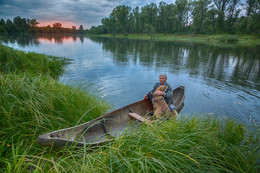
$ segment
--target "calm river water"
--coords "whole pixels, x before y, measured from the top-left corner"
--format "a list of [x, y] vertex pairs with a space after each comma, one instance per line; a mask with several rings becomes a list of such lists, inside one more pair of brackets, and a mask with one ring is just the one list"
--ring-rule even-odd
[[83, 87], [87, 87], [89, 91], [106, 100], [116, 109], [142, 99], [158, 80], [159, 74], [165, 72], [168, 76], [168, 82], [175, 88], [181, 85], [186, 86], [186, 92], [185, 105], [181, 114], [193, 115], [197, 113], [210, 113], [222, 116], [230, 116], [248, 123], [260, 122], [260, 46], [250, 47], [226, 46], [224, 47], [194, 43], [155, 41], [148, 41], [108, 38], [93, 38], [70, 36], [60, 36], [56, 37], [48, 36], [34, 37], [24, 36], [14, 37], [2, 38], [2, 43], [11, 47], [21, 50], [65, 57], [73, 59], [72, 64], [68, 65], [66, 74], [59, 79], [66, 84], [79, 84]]

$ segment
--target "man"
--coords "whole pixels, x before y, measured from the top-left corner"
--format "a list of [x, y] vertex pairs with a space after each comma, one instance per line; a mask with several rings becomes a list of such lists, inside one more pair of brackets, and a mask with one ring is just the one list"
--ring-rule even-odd
[[[168, 105], [171, 108], [169, 109], [173, 109], [174, 107], [174, 105], [172, 103], [172, 89], [169, 83], [165, 82], [167, 81], [167, 75], [164, 73], [162, 73], [161, 75], [160, 73], [159, 80], [161, 82], [157, 82], [154, 86], [152, 90], [146, 95], [145, 94], [144, 99], [148, 99], [152, 102], [153, 95], [163, 96], [165, 100], [165, 101]], [[165, 92], [156, 90], [159, 86], [162, 86], [160, 85], [168, 86], [168, 88]]]

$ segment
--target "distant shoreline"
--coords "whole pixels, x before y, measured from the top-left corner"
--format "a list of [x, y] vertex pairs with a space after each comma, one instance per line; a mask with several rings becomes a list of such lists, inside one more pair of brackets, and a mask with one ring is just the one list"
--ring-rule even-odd
[[[103, 34], [99, 35], [85, 35], [90, 37], [94, 36], [95, 37], [116, 38], [124, 38], [136, 40], [144, 40], [165, 41], [176, 41], [193, 42], [211, 44], [221, 44], [234, 45], [249, 46], [253, 46], [260, 45], [260, 37], [259, 39], [257, 35], [229, 35], [225, 34], [221, 35], [200, 35], [196, 36], [188, 35], [184, 35], [164, 34], [155, 34], [151, 36], [147, 34], [126, 34], [128, 35], [120, 34], [115, 34], [117, 35], [109, 34]], [[234, 39], [238, 39], [234, 42], [228, 43], [226, 43], [221, 40], [226, 38], [227, 37], [237, 37]]]

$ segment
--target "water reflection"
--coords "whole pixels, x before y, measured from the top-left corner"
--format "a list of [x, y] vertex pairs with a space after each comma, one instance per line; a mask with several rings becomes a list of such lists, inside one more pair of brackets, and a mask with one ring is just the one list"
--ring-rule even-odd
[[2, 42], [6, 44], [10, 43], [12, 44], [16, 43], [23, 47], [29, 45], [39, 45], [40, 42], [38, 41], [37, 37], [34, 36], [29, 34], [11, 34], [7, 35], [1, 35], [0, 37]]
[[[260, 121], [260, 93], [260, 74], [259, 70], [260, 66], [260, 46], [248, 47], [212, 45], [208, 45], [189, 42], [190, 43], [179, 42], [155, 41], [151, 40], [147, 41], [109, 38], [91, 38], [91, 40], [102, 45], [102, 49], [112, 54], [113, 63], [127, 69], [133, 66], [140, 71], [139, 75], [143, 77], [147, 71], [166, 72], [169, 74], [169, 82], [175, 86], [181, 85], [185, 85], [187, 89], [186, 94], [185, 106], [183, 110], [184, 113], [196, 112], [211, 113], [232, 116], [247, 122], [251, 119]], [[155, 81], [157, 77], [152, 77], [150, 73], [150, 78], [142, 80], [133, 84], [127, 84], [132, 87], [141, 83], [147, 90], [146, 82]], [[132, 75], [124, 76], [130, 78]]]
[[[260, 88], [259, 84], [260, 78], [260, 46], [252, 48], [248, 47], [239, 47], [235, 46], [225, 47], [193, 43], [173, 42], [146, 41], [122, 39], [99, 38], [95, 37], [90, 39], [98, 43], [102, 43], [102, 47], [104, 50], [114, 53], [113, 62], [118, 65], [123, 65], [127, 66], [132, 61], [135, 65], [139, 64], [148, 68], [155, 68], [168, 67], [168, 71], [171, 73], [175, 73], [181, 69], [184, 69], [191, 76], [203, 76], [204, 79], [211, 79], [213, 78], [219, 81], [233, 83], [241, 87], [247, 87], [259, 90]], [[216, 85], [212, 83], [208, 83], [208, 85]], [[259, 98], [256, 94], [255, 96]]]
[[66, 34], [9, 34], [7, 35], [1, 35], [0, 37], [2, 42], [6, 44], [11, 43], [16, 43], [21, 46], [24, 47], [30, 45], [39, 45], [42, 41], [46, 41], [53, 42], [57, 44], [62, 44], [65, 42], [76, 42], [79, 40], [82, 44], [84, 41], [84, 35]]

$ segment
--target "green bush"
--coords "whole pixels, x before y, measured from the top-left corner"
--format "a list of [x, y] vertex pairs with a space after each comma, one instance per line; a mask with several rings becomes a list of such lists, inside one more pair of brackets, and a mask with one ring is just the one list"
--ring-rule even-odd
[[210, 36], [209, 39], [210, 41], [214, 41], [226, 43], [236, 43], [240, 40], [239, 39], [238, 35], [212, 35], [214, 36]]

